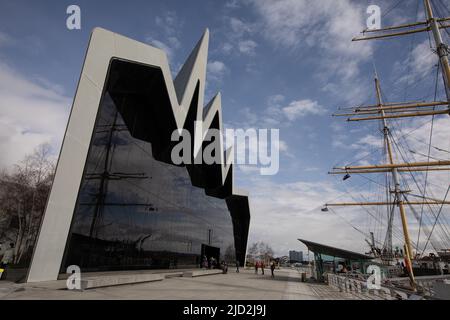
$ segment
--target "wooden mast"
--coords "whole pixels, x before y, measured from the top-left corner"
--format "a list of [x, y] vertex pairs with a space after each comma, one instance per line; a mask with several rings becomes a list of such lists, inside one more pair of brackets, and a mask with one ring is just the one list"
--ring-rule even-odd
[[[385, 115], [385, 110], [381, 108], [380, 113], [381, 111], [383, 129], [384, 141], [388, 156], [388, 160], [392, 167], [391, 172], [394, 184], [394, 188], [395, 200], [399, 208], [402, 224], [406, 250], [405, 254], [405, 258], [410, 279], [411, 285], [414, 290], [416, 286], [412, 264], [412, 250], [407, 223], [403, 200], [402, 199], [403, 194], [400, 188], [400, 184], [398, 176], [397, 166], [395, 166], [390, 138], [390, 130], [387, 123]], [[382, 108], [383, 104], [381, 95], [381, 91], [378, 76], [379, 75], [375, 74], [375, 84], [378, 107]]]
[[433, 35], [437, 52], [436, 52], [439, 58], [440, 65], [443, 72], [442, 73], [447, 99], [450, 103], [450, 69], [448, 57], [448, 48], [443, 42], [442, 37], [440, 33], [440, 28], [433, 14], [432, 8], [429, 0], [424, 0], [424, 4], [426, 11], [426, 15], [428, 19], [428, 22], [431, 28]]

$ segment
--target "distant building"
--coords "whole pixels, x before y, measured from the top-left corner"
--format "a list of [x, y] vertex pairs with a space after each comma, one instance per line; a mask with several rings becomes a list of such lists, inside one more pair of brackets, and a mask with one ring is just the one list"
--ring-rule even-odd
[[303, 252], [301, 251], [290, 250], [289, 253], [289, 259], [291, 263], [294, 262], [302, 262], [303, 260]]

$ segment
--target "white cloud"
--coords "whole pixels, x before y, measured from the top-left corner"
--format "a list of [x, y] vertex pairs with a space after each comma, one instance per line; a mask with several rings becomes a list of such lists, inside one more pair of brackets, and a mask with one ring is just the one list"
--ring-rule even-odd
[[335, 100], [354, 101], [364, 97], [369, 83], [360, 79], [360, 64], [370, 60], [373, 50], [373, 42], [351, 42], [352, 38], [365, 28], [366, 8], [363, 4], [348, 0], [318, 0], [314, 1], [298, 0], [249, 0], [259, 17], [259, 29], [264, 37], [273, 43], [275, 48], [279, 48], [285, 51], [298, 53], [310, 49], [314, 50], [313, 63], [317, 62], [315, 77], [319, 80], [324, 91], [333, 96]]
[[418, 44], [411, 52], [407, 59], [397, 62], [394, 66], [393, 76], [398, 83], [405, 83], [409, 85], [426, 76], [430, 76], [433, 69], [437, 62], [437, 56], [430, 49], [428, 40], [424, 40], [424, 41]]
[[293, 101], [287, 106], [282, 108], [283, 114], [289, 119], [287, 120], [293, 121], [299, 118], [304, 117], [308, 115], [322, 115], [326, 113], [326, 110], [316, 101], [314, 101], [307, 99], [303, 100], [299, 100]]
[[147, 42], [155, 47], [156, 47], [163, 50], [166, 53], [169, 60], [170, 61], [172, 60], [174, 55], [174, 51], [172, 47], [161, 41], [154, 39], [150, 37], [147, 37], [146, 42]]
[[416, 73], [422, 74], [430, 68], [433, 64], [437, 62], [437, 58], [430, 48], [428, 40], [420, 44], [415, 48], [413, 49], [412, 54], [412, 64], [414, 67]]
[[225, 20], [226, 24], [226, 28], [225, 35], [226, 41], [220, 49], [222, 54], [228, 54], [232, 53], [246, 55], [251, 56], [255, 54], [258, 44], [254, 40], [249, 38], [251, 36], [256, 32], [255, 24], [249, 23], [245, 21], [235, 17], [226, 17]]
[[260, 173], [260, 167], [256, 165], [252, 165], [240, 164], [236, 166], [240, 171], [241, 172], [246, 175], [255, 175]]
[[364, 15], [365, 11], [363, 7], [347, 0], [338, 1], [330, 0], [303, 1], [295, 0], [281, 0], [277, 1], [265, 0], [254, 0], [251, 1], [264, 22], [265, 31], [264, 33], [271, 41], [289, 48], [297, 47], [301, 45], [315, 46], [317, 45], [327, 50], [330, 50], [339, 55], [343, 54], [363, 58], [370, 54], [370, 48], [352, 44], [350, 41], [358, 30], [364, 29]]
[[223, 44], [221, 49], [221, 53], [227, 54], [231, 53], [233, 49], [233, 45], [230, 43], [227, 42]]
[[209, 79], [211, 79], [215, 81], [221, 81], [225, 75], [228, 71], [228, 69], [224, 63], [216, 60], [217, 61], [212, 61], [208, 62], [207, 67], [208, 75], [207, 75]]
[[177, 15], [176, 12], [172, 11], [166, 11], [164, 15], [155, 17], [155, 24], [162, 29], [167, 34], [176, 34], [178, 30], [178, 28], [182, 26], [183, 22]]
[[332, 147], [335, 148], [347, 148], [349, 147], [345, 142], [348, 138], [349, 137], [345, 134], [333, 134], [332, 137]]
[[233, 17], [231, 17], [229, 21], [231, 29], [234, 33], [235, 36], [240, 37], [247, 33], [248, 33], [252, 32], [252, 28], [251, 25], [237, 18]]
[[177, 49], [181, 47], [181, 43], [179, 39], [173, 36], [169, 37], [168, 38], [168, 42], [171, 47], [175, 49]]
[[288, 152], [288, 145], [285, 141], [281, 140], [280, 139], [278, 147], [280, 152]]
[[255, 54], [255, 50], [257, 46], [257, 44], [255, 41], [251, 40], [243, 40], [238, 43], [238, 47], [240, 52], [247, 55], [253, 55]]
[[316, 101], [308, 99], [291, 101], [288, 105], [283, 107], [282, 103], [285, 101], [285, 97], [281, 93], [267, 97], [267, 106], [262, 112], [256, 113], [247, 107], [240, 109], [241, 120], [235, 123], [235, 127], [240, 127], [245, 128], [257, 126], [260, 128], [279, 128], [283, 126], [289, 126], [294, 121], [307, 116], [314, 115], [320, 116], [326, 114], [327, 110]]
[[8, 167], [22, 159], [24, 155], [32, 152], [35, 147], [42, 143], [48, 142], [52, 143], [55, 152], [59, 149], [67, 121], [71, 99], [62, 95], [60, 87], [38, 79], [33, 81], [2, 63], [0, 67], [0, 149], [2, 153], [0, 160], [0, 166]]
[[277, 106], [277, 105], [285, 100], [285, 98], [284, 96], [280, 94], [275, 94], [277, 95], [273, 95], [268, 98], [268, 102], [269, 106]]
[[316, 167], [308, 167], [303, 170], [306, 172], [316, 172], [320, 171], [320, 168]]
[[[290, 250], [301, 247], [297, 239], [302, 238], [322, 243], [345, 248], [362, 253], [365, 248], [364, 236], [354, 230], [340, 218], [331, 212], [321, 212], [321, 207], [327, 202], [339, 197], [343, 194], [331, 183], [320, 181], [314, 183], [299, 181], [288, 183], [275, 183], [264, 177], [250, 178], [247, 175], [246, 180], [251, 180], [250, 195], [250, 203], [252, 215], [249, 243], [262, 240], [269, 243], [278, 255], [284, 255]], [[365, 217], [359, 212], [350, 211], [346, 213], [346, 218], [356, 224], [363, 222]], [[266, 229], [270, 225], [270, 232]], [[344, 197], [339, 200], [348, 200]]]
[[171, 11], [167, 11], [164, 15], [155, 17], [155, 23], [158, 28], [162, 30], [158, 37], [157, 37], [152, 34], [146, 36], [145, 41], [150, 44], [165, 51], [167, 55], [170, 62], [174, 64], [175, 51], [181, 47], [181, 42], [179, 39], [179, 34], [184, 22], [177, 16], [175, 12]]
[[243, 127], [241, 128], [255, 127], [260, 121], [260, 115], [253, 111], [252, 112], [253, 109], [248, 107], [244, 107], [239, 110], [240, 119], [243, 120], [233, 126], [236, 127]]
[[239, 0], [230, 0], [225, 3], [225, 7], [229, 9], [235, 9], [240, 7], [240, 5], [238, 1]]
[[221, 73], [225, 72], [227, 68], [226, 67], [224, 63], [220, 61], [212, 61], [208, 63], [208, 71], [210, 72], [217, 73]]
[[356, 143], [350, 145], [350, 148], [367, 150], [369, 148], [382, 148], [383, 146], [383, 139], [381, 135], [377, 136], [376, 136], [372, 134], [367, 134], [369, 135], [364, 136], [358, 140], [357, 141]]

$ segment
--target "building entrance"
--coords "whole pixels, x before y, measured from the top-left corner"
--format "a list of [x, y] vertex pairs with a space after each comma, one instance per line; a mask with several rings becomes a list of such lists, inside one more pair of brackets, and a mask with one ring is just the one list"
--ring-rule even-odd
[[220, 248], [211, 246], [210, 245], [202, 244], [201, 248], [201, 252], [202, 262], [205, 255], [208, 260], [209, 263], [211, 259], [211, 257], [215, 259], [216, 264], [215, 266], [211, 266], [211, 268], [218, 267], [219, 267], [220, 263]]

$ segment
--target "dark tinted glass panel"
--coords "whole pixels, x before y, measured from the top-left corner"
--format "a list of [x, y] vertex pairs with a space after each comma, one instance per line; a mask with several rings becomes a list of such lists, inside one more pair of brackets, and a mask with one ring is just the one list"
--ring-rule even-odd
[[[202, 251], [215, 255], [215, 259], [235, 261], [235, 252], [232, 220], [225, 200], [207, 196], [202, 188], [193, 187], [187, 169], [155, 160], [151, 143], [157, 140], [158, 131], [151, 127], [165, 125], [154, 119], [159, 115], [158, 108], [166, 108], [166, 104], [153, 102], [152, 94], [157, 101], [162, 100], [160, 91], [164, 89], [161, 71], [157, 68], [138, 65], [139, 71], [133, 71], [137, 66], [129, 63], [130, 69], [122, 62], [112, 62], [105, 92], [100, 106], [74, 214], [61, 272], [69, 265], [79, 265], [84, 271], [134, 269], [157, 269], [195, 267], [200, 265]], [[141, 80], [145, 82], [139, 90], [144, 91], [136, 94], [130, 93], [134, 88], [124, 88], [116, 85], [118, 77], [124, 77], [120, 72], [134, 75], [133, 81]]]

